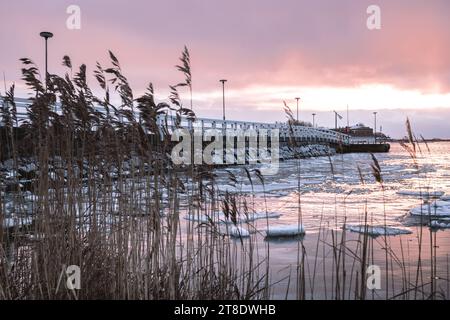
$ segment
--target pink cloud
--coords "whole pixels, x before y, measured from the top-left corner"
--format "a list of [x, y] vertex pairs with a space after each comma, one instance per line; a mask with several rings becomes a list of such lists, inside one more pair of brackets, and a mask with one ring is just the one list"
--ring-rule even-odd
[[[183, 46], [188, 44], [192, 59], [194, 95], [197, 94], [199, 109], [210, 115], [217, 115], [213, 108], [219, 101], [219, 78], [228, 78], [227, 89], [236, 93], [229, 100], [236, 110], [236, 117], [244, 105], [249, 110], [260, 111], [270, 108], [279, 113], [278, 105], [286, 96], [268, 98], [263, 95], [250, 98], [245, 92], [248, 88], [279, 88], [281, 93], [290, 91], [282, 88], [329, 88], [356, 89], [364, 85], [383, 84], [398, 89], [397, 99], [401, 102], [401, 92], [415, 90], [427, 93], [450, 93], [450, 22], [447, 17], [450, 7], [448, 0], [421, 1], [417, 0], [360, 0], [324, 0], [312, 1], [292, 0], [204, 1], [206, 0], [127, 2], [115, 0], [77, 1], [82, 13], [82, 29], [73, 32], [65, 27], [66, 8], [72, 1], [45, 1], [37, 2], [16, 0], [4, 3], [0, 18], [1, 28], [9, 32], [1, 32], [0, 71], [5, 71], [8, 82], [18, 82], [18, 92], [23, 87], [20, 83], [20, 57], [30, 57], [43, 66], [43, 43], [37, 34], [44, 29], [55, 32], [55, 36], [50, 42], [50, 72], [65, 72], [59, 64], [63, 55], [70, 55], [75, 66], [85, 62], [91, 73], [97, 60], [106, 65], [108, 59], [107, 50], [112, 49], [119, 58], [123, 68], [136, 92], [142, 92], [151, 80], [164, 99], [168, 84], [178, 83], [183, 76], [174, 69]], [[366, 27], [366, 7], [374, 2], [382, 8], [382, 30], [370, 32]], [[436, 106], [431, 98], [428, 108], [449, 107], [450, 103]], [[208, 101], [199, 98], [212, 94]]]

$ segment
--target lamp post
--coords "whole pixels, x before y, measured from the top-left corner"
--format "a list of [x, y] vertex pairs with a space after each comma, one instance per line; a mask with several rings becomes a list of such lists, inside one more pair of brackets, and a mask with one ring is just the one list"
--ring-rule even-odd
[[300, 97], [297, 97], [295, 98], [297, 102], [296, 106], [297, 108], [296, 112], [297, 118], [296, 116], [297, 120], [298, 123], [299, 119], [299, 103]]
[[376, 135], [377, 119], [377, 112], [373, 112], [374, 118], [374, 138], [375, 144], [377, 140]]
[[313, 128], [315, 128], [315, 118], [316, 114], [314, 113], [312, 113], [313, 121]]
[[335, 130], [339, 129], [338, 128], [338, 117], [341, 121], [342, 117], [342, 116], [335, 111], [333, 111], [335, 115]]
[[47, 47], [48, 38], [52, 38], [53, 37], [53, 33], [45, 31], [40, 33], [40, 36], [44, 38], [45, 40], [45, 87], [47, 91], [48, 73], [48, 45]]
[[223, 95], [223, 120], [225, 121], [226, 117], [225, 119], [225, 82], [227, 82], [227, 80], [225, 79], [220, 79], [222, 80], [218, 80], [222, 83]]

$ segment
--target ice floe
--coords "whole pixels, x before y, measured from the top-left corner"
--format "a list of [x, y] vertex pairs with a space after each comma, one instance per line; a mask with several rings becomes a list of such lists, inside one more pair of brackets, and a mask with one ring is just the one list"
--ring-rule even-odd
[[450, 195], [443, 195], [440, 199], [440, 200], [445, 201], [450, 201]]
[[435, 201], [434, 201], [422, 204], [410, 210], [410, 214], [414, 216], [450, 216], [450, 202], [447, 201], [437, 200]]
[[395, 235], [410, 234], [413, 232], [410, 230], [405, 228], [401, 228], [386, 226], [376, 226], [354, 225], [348, 225], [344, 227], [349, 231], [366, 234], [367, 233], [368, 235], [375, 236], [388, 235], [386, 236]]
[[[211, 221], [215, 223], [219, 223], [232, 224], [233, 222], [230, 217], [227, 218], [222, 212], [218, 212], [211, 215], [199, 214], [188, 214], [184, 216], [184, 219], [195, 222], [204, 223], [208, 223]], [[269, 219], [280, 218], [281, 214], [274, 212], [269, 212], [265, 213], [249, 213], [247, 216], [243, 214], [239, 215], [236, 220], [236, 223], [245, 223], [250, 222], [261, 219]]]
[[251, 192], [257, 193], [272, 192], [289, 190], [298, 188], [297, 183], [277, 183], [275, 182], [264, 186], [259, 184], [252, 185], [246, 184], [235, 186], [229, 185], [223, 184], [225, 185], [219, 185], [218, 189], [222, 192], [230, 192], [253, 193]]
[[189, 221], [203, 223], [209, 223], [210, 221], [215, 222], [219, 222], [225, 217], [220, 218], [218, 214], [209, 215], [199, 214], [188, 214], [184, 216], [184, 219]]
[[271, 219], [278, 218], [282, 215], [281, 214], [274, 212], [269, 212], [265, 213], [251, 213], [249, 214], [247, 219], [245, 220], [248, 222], [263, 219]]
[[229, 235], [232, 237], [243, 238], [248, 237], [250, 236], [250, 232], [246, 229], [241, 227], [234, 226], [233, 225], [229, 231]]
[[424, 198], [439, 198], [444, 195], [444, 192], [442, 191], [430, 191], [412, 190], [401, 190], [397, 191], [397, 194], [401, 195], [417, 197]]
[[291, 237], [305, 234], [305, 230], [303, 225], [296, 224], [292, 225], [272, 226], [271, 227], [270, 225], [266, 231], [266, 236], [269, 237]]
[[450, 222], [447, 223], [442, 221], [434, 220], [430, 222], [429, 226], [432, 228], [437, 228], [441, 229], [450, 228]]

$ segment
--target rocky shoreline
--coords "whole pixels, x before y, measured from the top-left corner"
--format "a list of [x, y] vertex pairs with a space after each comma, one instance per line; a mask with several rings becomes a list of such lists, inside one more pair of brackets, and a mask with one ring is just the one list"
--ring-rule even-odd
[[336, 150], [333, 148], [326, 145], [314, 144], [307, 145], [296, 147], [292, 147], [286, 146], [280, 147], [280, 160], [286, 160], [299, 158], [303, 159], [304, 158], [316, 157], [325, 156], [330, 156], [336, 154]]

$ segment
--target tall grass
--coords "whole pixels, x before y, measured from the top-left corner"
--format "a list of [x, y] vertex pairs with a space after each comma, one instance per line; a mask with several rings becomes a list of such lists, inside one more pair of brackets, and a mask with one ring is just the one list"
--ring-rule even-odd
[[[295, 239], [296, 255], [292, 257], [294, 272], [290, 268], [287, 276], [274, 281], [272, 271], [271, 241], [261, 241], [263, 236], [256, 226], [244, 219], [255, 210], [257, 199], [253, 191], [249, 196], [242, 193], [221, 193], [215, 170], [206, 166], [174, 166], [169, 156], [172, 146], [169, 127], [160, 125], [156, 119], [175, 112], [179, 125], [182, 115], [194, 119], [192, 96], [192, 78], [189, 51], [185, 47], [177, 69], [183, 73], [185, 81], [171, 86], [168, 101], [157, 103], [151, 82], [143, 95], [136, 97], [116, 55], [109, 51], [110, 65], [105, 67], [97, 63], [94, 74], [99, 89], [93, 90], [88, 85], [87, 67], [83, 65], [75, 72], [70, 58], [66, 55], [61, 63], [68, 69], [64, 76], [50, 75], [46, 90], [38, 69], [30, 59], [23, 59], [23, 79], [32, 93], [27, 120], [19, 124], [14, 97], [14, 85], [5, 94], [2, 110], [3, 160], [10, 159], [10, 176], [1, 180], [0, 209], [0, 229], [0, 299], [256, 299], [273, 297], [276, 286], [284, 285], [283, 297], [299, 299], [432, 299], [449, 297], [449, 266], [447, 257], [447, 280], [437, 271], [436, 234], [426, 226], [428, 221], [425, 214], [417, 227], [417, 243], [399, 238], [400, 252], [391, 244], [395, 241], [388, 236], [372, 237], [369, 230], [374, 223], [366, 202], [361, 217], [362, 232], [355, 235], [346, 231], [347, 198], [351, 193], [334, 196], [335, 212], [321, 212], [318, 234]], [[296, 159], [297, 188], [296, 193], [296, 223], [301, 226], [307, 213], [303, 209], [301, 176], [303, 160]], [[407, 120], [408, 142], [402, 144], [417, 169], [422, 149]], [[383, 291], [367, 289], [368, 267], [375, 264], [383, 267]], [[81, 290], [67, 290], [65, 268], [71, 264], [81, 267]], [[382, 166], [373, 154], [371, 160], [372, 177], [382, 191], [385, 204]], [[249, 239], [233, 239], [227, 235], [233, 226], [243, 226], [252, 232]], [[297, 124], [289, 107], [285, 104], [291, 134], [289, 144], [295, 150], [302, 142], [294, 139], [293, 128]], [[265, 181], [260, 171], [244, 168], [246, 178], [252, 187], [256, 180], [265, 188]], [[189, 88], [190, 108], [184, 108], [179, 88]], [[230, 184], [238, 184], [238, 177], [230, 171], [228, 178]], [[330, 171], [334, 184], [336, 171], [330, 154]], [[184, 214], [198, 218], [199, 222], [182, 219]], [[362, 170], [358, 167], [361, 185], [366, 183]], [[264, 211], [269, 211], [266, 195], [263, 191]], [[228, 224], [220, 222], [218, 212], [222, 212]], [[344, 210], [343, 222], [339, 220], [339, 210]], [[14, 219], [14, 225], [6, 225], [7, 219]], [[384, 207], [384, 228], [388, 213]], [[60, 104], [60, 111], [55, 111], [56, 101]], [[419, 259], [411, 258], [416, 251]], [[447, 289], [440, 286], [443, 279]], [[270, 227], [266, 218], [265, 227]]]
[[[65, 55], [63, 65], [69, 69], [64, 76], [50, 75], [46, 91], [37, 68], [30, 59], [21, 59], [23, 79], [33, 94], [28, 111], [28, 119], [20, 124], [20, 129], [13, 129], [15, 118], [13, 86], [6, 96], [7, 108], [2, 109], [8, 146], [15, 160], [11, 172], [19, 172], [24, 164], [35, 164], [29, 187], [32, 206], [27, 216], [32, 219], [32, 224], [20, 223], [1, 229], [0, 274], [0, 299], [11, 299], [245, 299], [266, 297], [267, 293], [261, 290], [263, 276], [258, 273], [260, 258], [255, 254], [252, 241], [238, 245], [218, 231], [213, 224], [197, 225], [179, 218], [181, 210], [200, 215], [217, 213], [221, 200], [217, 197], [214, 177], [203, 169], [181, 170], [173, 167], [169, 157], [171, 145], [168, 127], [160, 128], [156, 118], [174, 111], [179, 118], [186, 115], [194, 118], [193, 110], [183, 108], [177, 87], [191, 85], [189, 54], [186, 47], [181, 58], [184, 66], [178, 67], [186, 76], [186, 82], [171, 87], [170, 102], [156, 103], [152, 83], [141, 97], [135, 96], [116, 56], [110, 51], [110, 66], [104, 67], [97, 63], [94, 75], [104, 95], [96, 96], [88, 85], [86, 66], [82, 65], [73, 75], [71, 59]], [[65, 268], [69, 265], [81, 266], [82, 290], [67, 290]], [[18, 177], [11, 182], [17, 187], [8, 194], [14, 194], [15, 217], [25, 219], [22, 208], [30, 199], [26, 199]], [[27, 147], [29, 157], [17, 163], [16, 142]], [[0, 223], [6, 218], [4, 203], [6, 194], [3, 190], [0, 202]], [[18, 142], [15, 136], [19, 130], [25, 136]], [[55, 113], [55, 102], [60, 102], [60, 111]], [[188, 193], [185, 183], [192, 184]]]

